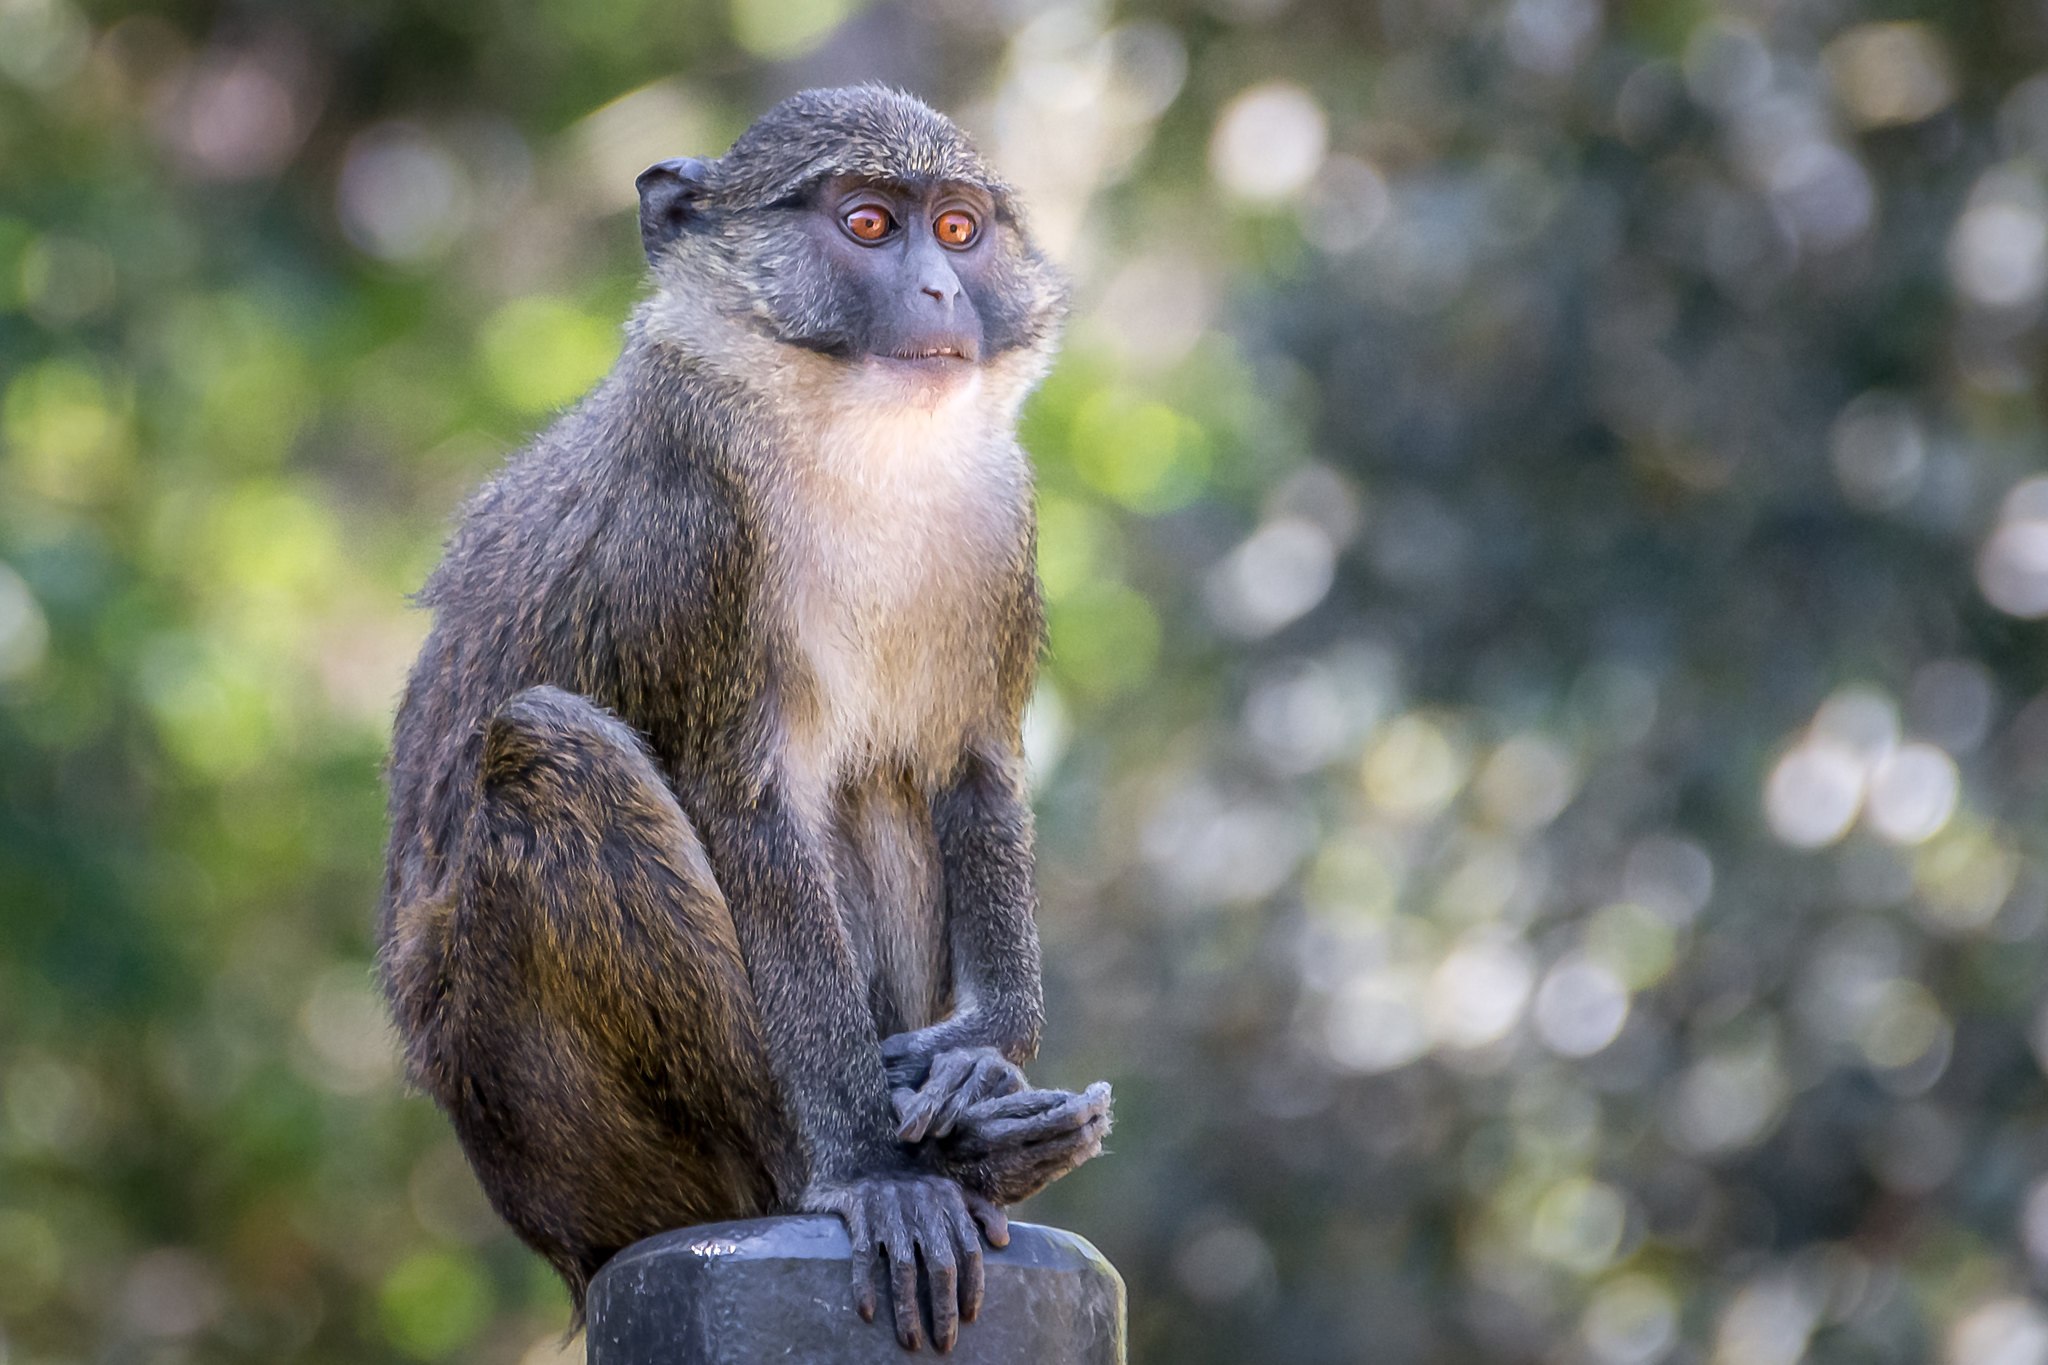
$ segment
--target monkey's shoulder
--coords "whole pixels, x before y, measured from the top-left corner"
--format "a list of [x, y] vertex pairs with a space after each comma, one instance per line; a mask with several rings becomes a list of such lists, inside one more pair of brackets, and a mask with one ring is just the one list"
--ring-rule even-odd
[[687, 465], [672, 451], [668, 468], [618, 448], [599, 424], [570, 416], [516, 455], [468, 500], [447, 551], [420, 598], [435, 618], [413, 675], [402, 722], [412, 716], [432, 731], [466, 732], [511, 694], [544, 683], [584, 695], [644, 729], [656, 718], [643, 714], [649, 698], [672, 697], [703, 675], [746, 668], [749, 554], [733, 490], [702, 460]]
[[[595, 592], [605, 585], [637, 593], [648, 577], [664, 581], [729, 562], [734, 544], [744, 538], [745, 497], [718, 452], [645, 423], [621, 423], [613, 413], [572, 412], [515, 455], [466, 502], [442, 566], [424, 594], [431, 605], [469, 582], [503, 601], [531, 601], [543, 584], [576, 585]], [[514, 588], [507, 600], [498, 589]]]

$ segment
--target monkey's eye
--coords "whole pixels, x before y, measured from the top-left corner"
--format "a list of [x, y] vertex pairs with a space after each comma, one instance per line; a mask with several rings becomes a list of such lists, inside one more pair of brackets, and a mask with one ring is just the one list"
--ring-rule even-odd
[[857, 207], [849, 211], [842, 220], [844, 226], [851, 235], [864, 242], [876, 242], [888, 236], [896, 227], [895, 221], [887, 210], [877, 205], [870, 204]]
[[944, 244], [950, 247], [966, 247], [978, 236], [978, 224], [972, 215], [962, 210], [951, 210], [939, 215], [933, 223], [934, 234]]

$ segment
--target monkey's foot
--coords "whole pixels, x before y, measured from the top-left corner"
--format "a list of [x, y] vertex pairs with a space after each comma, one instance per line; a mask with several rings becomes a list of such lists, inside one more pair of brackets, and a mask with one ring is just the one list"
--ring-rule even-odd
[[1100, 1153], [1112, 1122], [1112, 1095], [1107, 1082], [1097, 1082], [1079, 1094], [1055, 1090], [1027, 1090], [979, 1102], [965, 1110], [949, 1135], [929, 1145], [936, 1163], [970, 1189], [1001, 1205], [1020, 1202]]
[[969, 1109], [978, 1104], [1025, 1090], [1028, 1084], [1021, 1070], [992, 1047], [969, 1047], [940, 1051], [931, 1061], [923, 1081], [916, 1089], [898, 1088], [891, 1092], [899, 1123], [898, 1138], [909, 1143], [949, 1135]]
[[971, 1321], [979, 1311], [985, 1285], [981, 1238], [1000, 1248], [1008, 1242], [1007, 1217], [990, 1200], [946, 1177], [907, 1174], [864, 1178], [836, 1186], [814, 1186], [802, 1200], [806, 1211], [836, 1213], [847, 1227], [852, 1249], [853, 1292], [856, 1308], [864, 1320], [873, 1321], [884, 1285], [890, 1297], [898, 1341], [908, 1350], [918, 1349], [923, 1327], [918, 1298], [919, 1262], [923, 1263], [929, 1286], [933, 1345], [942, 1353], [953, 1346], [961, 1320]]

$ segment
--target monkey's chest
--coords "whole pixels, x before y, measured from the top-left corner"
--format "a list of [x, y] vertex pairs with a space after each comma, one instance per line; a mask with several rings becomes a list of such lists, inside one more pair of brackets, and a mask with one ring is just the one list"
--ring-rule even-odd
[[797, 433], [788, 472], [788, 516], [779, 529], [783, 648], [778, 688], [782, 771], [792, 798], [831, 860], [842, 924], [869, 988], [876, 1026], [885, 1033], [930, 1022], [946, 1010], [951, 997], [939, 856], [928, 803], [971, 739], [1003, 724], [999, 666], [1008, 612], [1019, 602], [1017, 575], [1028, 574], [1030, 476], [1006, 416], [993, 415], [972, 383], [944, 402], [919, 407], [857, 384], [839, 392], [830, 418]]
[[792, 658], [784, 711], [785, 772], [831, 862], [842, 926], [864, 980], [877, 1030], [885, 1034], [930, 1023], [950, 1009], [951, 989], [939, 854], [928, 802], [972, 734], [991, 725], [1001, 709], [997, 664], [1005, 577], [1016, 573], [1025, 530], [1020, 513], [982, 504], [976, 489], [940, 484], [887, 499], [839, 494], [801, 539], [802, 557], [790, 564]]
[[941, 430], [880, 434], [828, 448], [800, 483], [792, 534], [786, 538], [789, 675], [784, 701], [786, 737], [807, 784], [820, 799], [871, 774], [904, 772], [914, 779], [933, 779], [951, 769], [968, 734], [989, 723], [999, 709], [998, 648], [1011, 609], [1028, 535], [1028, 480], [1014, 445], [980, 449]]
[[996, 652], [1000, 570], [991, 547], [958, 531], [959, 509], [899, 508], [895, 520], [841, 521], [817, 534], [791, 596], [802, 739], [819, 778], [829, 787], [883, 768], [905, 767], [917, 773], [950, 767], [971, 727], [988, 717], [997, 699]]

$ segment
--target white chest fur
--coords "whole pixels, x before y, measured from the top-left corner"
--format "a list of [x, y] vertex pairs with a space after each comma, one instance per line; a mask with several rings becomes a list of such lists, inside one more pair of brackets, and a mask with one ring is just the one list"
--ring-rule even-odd
[[778, 534], [799, 685], [786, 710], [786, 752], [800, 797], [823, 804], [845, 784], [891, 764], [927, 774], [949, 762], [970, 729], [990, 716], [995, 708], [997, 639], [1023, 550], [1030, 494], [1028, 467], [1011, 434], [1010, 414], [983, 392], [979, 375], [943, 383], [867, 374], [836, 389], [790, 451], [791, 522]]

